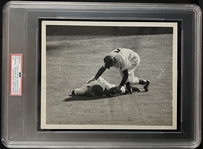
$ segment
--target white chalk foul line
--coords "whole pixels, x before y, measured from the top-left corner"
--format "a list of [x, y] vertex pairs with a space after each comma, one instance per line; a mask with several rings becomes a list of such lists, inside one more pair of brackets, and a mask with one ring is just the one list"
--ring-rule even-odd
[[160, 75], [156, 78], [160, 78], [164, 71], [163, 69], [160, 69], [161, 71]]

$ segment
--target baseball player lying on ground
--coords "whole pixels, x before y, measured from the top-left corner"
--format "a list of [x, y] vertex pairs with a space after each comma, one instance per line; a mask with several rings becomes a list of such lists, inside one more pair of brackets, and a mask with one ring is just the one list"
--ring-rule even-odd
[[132, 93], [132, 89], [131, 86], [134, 85], [138, 84], [143, 85], [144, 90], [145, 90], [147, 93], [149, 89], [148, 89], [150, 82], [149, 80], [144, 80], [140, 79], [134, 75], [134, 72], [140, 63], [140, 58], [138, 54], [132, 50], [131, 49], [123, 48], [117, 48], [104, 57], [104, 64], [98, 71], [95, 76], [92, 80], [97, 80], [103, 73], [106, 69], [110, 69], [110, 67], [114, 67], [119, 69], [120, 74], [122, 78], [122, 79], [118, 87], [118, 89], [121, 89], [125, 84], [129, 93]]
[[[117, 88], [115, 84], [112, 84], [106, 81], [104, 78], [100, 77], [96, 80], [92, 80], [93, 78], [93, 77], [89, 80], [83, 85], [79, 88], [77, 88], [72, 91], [71, 95], [80, 96], [88, 96], [97, 97], [101, 97], [105, 96], [110, 97], [121, 95], [128, 94], [128, 91], [124, 86], [119, 89]], [[140, 92], [140, 90], [138, 88], [134, 87], [132, 87], [132, 90], [135, 92]]]

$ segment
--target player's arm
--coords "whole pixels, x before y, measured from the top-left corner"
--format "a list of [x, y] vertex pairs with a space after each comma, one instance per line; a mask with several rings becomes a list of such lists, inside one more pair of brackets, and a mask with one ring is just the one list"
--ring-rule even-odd
[[98, 71], [95, 76], [96, 81], [103, 73], [106, 69], [103, 65]]
[[71, 94], [74, 95], [78, 96], [85, 95], [86, 94], [86, 90], [82, 87], [81, 88], [77, 88], [73, 90]]
[[98, 79], [103, 73], [106, 69], [103, 65], [98, 71], [93, 79], [90, 80], [86, 83], [91, 83], [89, 82], [94, 81]]
[[129, 75], [128, 74], [128, 70], [126, 68], [123, 72], [123, 77], [118, 87], [120, 89], [123, 85], [124, 87], [124, 83], [125, 84], [127, 80]]

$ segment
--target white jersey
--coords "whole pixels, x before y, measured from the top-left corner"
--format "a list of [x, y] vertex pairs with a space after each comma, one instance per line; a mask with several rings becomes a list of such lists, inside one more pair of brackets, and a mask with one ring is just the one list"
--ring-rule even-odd
[[131, 49], [123, 48], [120, 48], [116, 49], [107, 55], [109, 55], [115, 57], [116, 61], [116, 64], [115, 62], [114, 67], [118, 68], [123, 71], [127, 69], [130, 69], [136, 65], [139, 64], [140, 58], [138, 54], [132, 50]]
[[[93, 81], [89, 82], [89, 79], [87, 82], [88, 82], [90, 83], [86, 83], [82, 85], [83, 86], [74, 90], [74, 91], [76, 95], [83, 95], [87, 93], [88, 91], [88, 87], [93, 87], [91, 86], [97, 85], [101, 86], [103, 88], [103, 92], [105, 89], [109, 90], [111, 88], [116, 86], [115, 84], [111, 84], [101, 77], [100, 76], [97, 80]], [[94, 79], [94, 75], [92, 78], [90, 78], [90, 81], [93, 77]]]

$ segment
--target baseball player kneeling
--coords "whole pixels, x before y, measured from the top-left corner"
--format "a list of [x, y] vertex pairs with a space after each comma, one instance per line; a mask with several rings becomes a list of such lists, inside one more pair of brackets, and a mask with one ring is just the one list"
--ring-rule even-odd
[[140, 79], [134, 75], [134, 72], [140, 63], [140, 58], [138, 54], [132, 50], [131, 49], [123, 48], [117, 48], [104, 57], [104, 64], [97, 72], [95, 76], [92, 80], [97, 80], [103, 73], [106, 69], [110, 69], [110, 67], [114, 67], [119, 69], [120, 74], [122, 78], [122, 79], [118, 87], [118, 89], [122, 89], [120, 88], [126, 85], [126, 87], [130, 94], [131, 92], [132, 94], [132, 86], [138, 84], [143, 85], [145, 92], [148, 92], [149, 89], [148, 89], [150, 82], [149, 80], [144, 80]]

